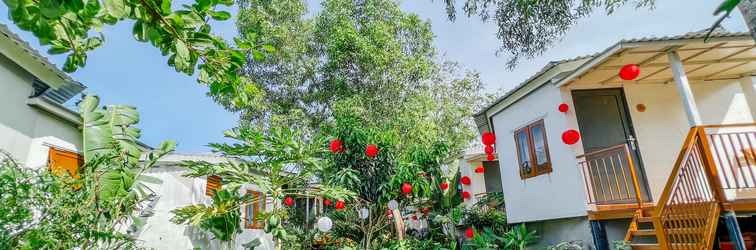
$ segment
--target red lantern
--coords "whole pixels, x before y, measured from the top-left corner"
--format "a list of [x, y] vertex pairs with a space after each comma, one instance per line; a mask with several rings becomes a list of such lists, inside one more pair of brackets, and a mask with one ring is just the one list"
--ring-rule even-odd
[[475, 170], [474, 169], [475, 173], [484, 173], [485, 171], [485, 169], [483, 165], [478, 166]]
[[332, 205], [332, 201], [329, 199], [325, 199], [323, 202], [324, 206], [330, 206]]
[[633, 80], [638, 77], [640, 73], [640, 69], [638, 65], [634, 64], [628, 64], [623, 66], [620, 70], [619, 75], [621, 79], [626, 80]]
[[430, 208], [428, 207], [422, 208], [422, 211], [421, 211], [424, 215], [428, 215], [430, 211]]
[[390, 209], [386, 211], [386, 214], [390, 219], [393, 215], [392, 209], [391, 211]]
[[330, 143], [330, 151], [333, 153], [339, 153], [344, 151], [342, 141], [338, 139], [333, 139]]
[[412, 185], [408, 183], [403, 183], [401, 188], [403, 193], [406, 194], [408, 194], [412, 192]]
[[335, 205], [335, 207], [337, 210], [341, 210], [341, 209], [345, 208], [345, 202], [341, 200], [338, 200]]
[[490, 145], [486, 145], [484, 149], [485, 153], [488, 154], [493, 154], [494, 150], [494, 148]]
[[567, 104], [563, 103], [562, 103], [558, 106], [558, 110], [563, 113], [567, 112], [569, 110], [569, 106]]
[[471, 227], [466, 229], [465, 236], [470, 239], [474, 237], [475, 233], [473, 227], [472, 229]]
[[496, 139], [494, 134], [490, 132], [484, 132], [482, 136], [482, 141], [484, 145], [490, 145], [494, 144]]
[[492, 154], [488, 154], [487, 157], [487, 161], [491, 161], [495, 160], [495, 156]]
[[374, 144], [368, 144], [365, 150], [365, 154], [369, 157], [371, 158], [375, 158], [377, 155], [379, 151], [377, 146]]
[[440, 187], [443, 191], [444, 190], [448, 189], [449, 185], [447, 182], [444, 182], [440, 183]]
[[572, 145], [576, 143], [580, 140], [580, 133], [577, 131], [573, 129], [572, 129], [565, 131], [562, 135], [562, 139], [565, 144]]
[[289, 197], [287, 197], [284, 199], [284, 203], [285, 205], [290, 207], [294, 205], [295, 202], [293, 198]]
[[470, 193], [467, 191], [463, 191], [462, 194], [463, 199], [466, 200], [470, 198]]
[[412, 217], [412, 220], [417, 220], [417, 216], [416, 215], [412, 215], [411, 219]]
[[471, 183], [471, 179], [467, 176], [463, 176], [462, 178], [461, 176], [460, 182], [465, 185], [470, 185]]

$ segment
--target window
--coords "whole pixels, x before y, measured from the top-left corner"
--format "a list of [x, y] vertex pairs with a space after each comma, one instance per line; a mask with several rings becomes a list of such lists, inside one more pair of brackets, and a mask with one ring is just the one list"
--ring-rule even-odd
[[206, 190], [206, 195], [211, 196], [213, 196], [214, 192], [212, 191], [216, 190], [220, 190], [222, 187], [222, 180], [220, 176], [212, 175], [207, 177]]
[[256, 191], [251, 190], [247, 190], [247, 194], [252, 195], [252, 203], [246, 205], [244, 209], [245, 219], [245, 228], [252, 229], [263, 229], [264, 223], [258, 218], [260, 213], [265, 210], [266, 202], [266, 198], [264, 193]]
[[552, 171], [545, 129], [543, 120], [539, 120], [515, 131], [514, 137], [517, 148], [517, 156], [519, 164], [519, 169], [521, 178], [524, 179], [548, 173]]
[[50, 170], [57, 175], [60, 176], [67, 173], [67, 174], [76, 179], [80, 179], [79, 172], [79, 168], [83, 163], [83, 158], [79, 154], [54, 148], [50, 148], [48, 158], [48, 166]]

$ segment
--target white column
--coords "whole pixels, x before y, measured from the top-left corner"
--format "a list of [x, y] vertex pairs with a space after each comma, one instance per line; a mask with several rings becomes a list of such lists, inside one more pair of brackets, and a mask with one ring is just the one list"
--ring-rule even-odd
[[684, 108], [685, 110], [691, 127], [702, 125], [702, 121], [691, 89], [689, 83], [682, 61], [676, 51], [669, 51], [668, 56], [671, 70], [672, 70], [678, 91], [679, 94], [682, 99]]
[[746, 100], [749, 106], [750, 111], [752, 116], [752, 120], [756, 120], [756, 83], [752, 76], [747, 76], [740, 79], [739, 80], [740, 85]]

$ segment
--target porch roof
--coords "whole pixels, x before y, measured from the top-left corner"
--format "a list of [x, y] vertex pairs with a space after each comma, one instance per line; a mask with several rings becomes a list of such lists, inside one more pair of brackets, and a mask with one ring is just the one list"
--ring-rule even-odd
[[[756, 70], [756, 48], [754, 41], [748, 33], [738, 32], [714, 32], [705, 42], [706, 32], [693, 32], [677, 36], [623, 40], [610, 47], [582, 65], [569, 75], [555, 83], [558, 86], [576, 83], [604, 84], [635, 83], [673, 83], [673, 76], [666, 52], [676, 51], [682, 60], [688, 78], [692, 81], [702, 81], [736, 79], [752, 75]], [[623, 81], [618, 76], [619, 69], [626, 64], [636, 64], [640, 66], [641, 73], [634, 81]]]
[[[552, 83], [558, 86], [576, 83], [608, 84], [633, 83], [669, 83], [673, 82], [672, 74], [666, 54], [670, 51], [676, 51], [682, 59], [687, 75], [691, 81], [698, 81], [736, 79], [756, 73], [756, 45], [748, 32], [727, 32], [719, 30], [712, 33], [705, 42], [706, 32], [692, 32], [676, 36], [650, 37], [622, 40], [597, 54], [559, 61], [550, 62], [540, 71], [525, 81], [521, 83], [489, 105], [475, 114], [475, 121], [481, 131], [488, 130], [488, 121], [494, 114], [520, 99], [537, 88], [528, 88], [528, 86], [539, 85], [546, 83]], [[640, 66], [641, 73], [635, 81], [621, 81], [618, 75], [619, 68], [627, 64], [636, 64]], [[577, 62], [581, 64], [572, 70], [566, 69], [560, 74], [551, 76], [547, 80], [542, 79], [545, 73], [553, 70], [555, 66], [568, 63]]]

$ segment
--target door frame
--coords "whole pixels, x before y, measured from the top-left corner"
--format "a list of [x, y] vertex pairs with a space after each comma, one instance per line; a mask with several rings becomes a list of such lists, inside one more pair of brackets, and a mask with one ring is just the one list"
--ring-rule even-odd
[[[620, 105], [619, 111], [623, 121], [622, 125], [626, 135], [630, 135], [634, 137], [635, 150], [630, 144], [628, 149], [634, 153], [637, 162], [634, 162], [637, 168], [639, 177], [644, 180], [642, 184], [648, 194], [648, 201], [644, 202], [654, 202], [653, 196], [646, 173], [639, 142], [635, 129], [624, 90], [621, 86], [620, 88], [581, 89], [571, 90], [571, 94], [575, 113], [576, 122], [579, 128], [578, 108], [575, 104], [577, 98], [589, 96], [606, 95], [617, 95], [621, 102]], [[583, 146], [584, 154], [589, 152], [585, 152], [585, 147]], [[629, 144], [627, 140], [625, 144]], [[581, 127], [580, 131], [583, 131]]]

